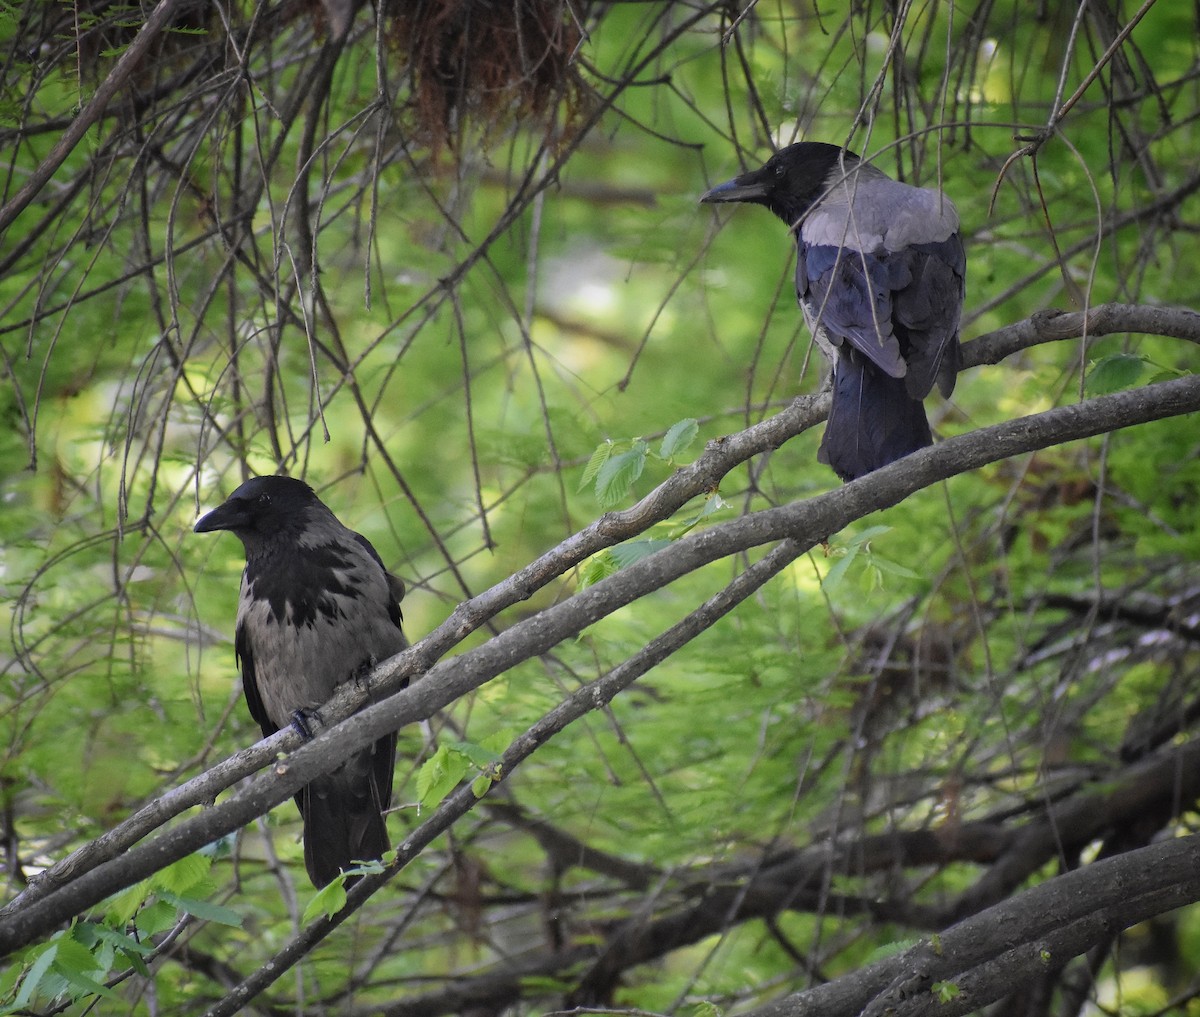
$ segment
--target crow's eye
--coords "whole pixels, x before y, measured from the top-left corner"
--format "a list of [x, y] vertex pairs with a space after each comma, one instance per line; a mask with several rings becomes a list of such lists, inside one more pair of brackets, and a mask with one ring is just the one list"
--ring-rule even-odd
[[781, 162], [775, 166], [775, 174], [777, 178], [782, 178], [785, 174], [785, 165]]
[[259, 496], [258, 502], [262, 505], [269, 505], [271, 501], [270, 495], [264, 493]]

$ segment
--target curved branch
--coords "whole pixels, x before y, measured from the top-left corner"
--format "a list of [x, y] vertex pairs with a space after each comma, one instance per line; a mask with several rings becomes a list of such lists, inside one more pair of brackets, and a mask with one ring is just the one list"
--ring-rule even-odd
[[1096, 337], [1122, 332], [1132, 332], [1178, 338], [1200, 344], [1200, 313], [1184, 308], [1157, 307], [1145, 305], [1104, 304], [1085, 311], [1068, 312], [1051, 309], [1037, 312], [1024, 321], [990, 332], [962, 345], [962, 366], [967, 367], [997, 364], [1011, 354], [1041, 343], [1087, 337]]

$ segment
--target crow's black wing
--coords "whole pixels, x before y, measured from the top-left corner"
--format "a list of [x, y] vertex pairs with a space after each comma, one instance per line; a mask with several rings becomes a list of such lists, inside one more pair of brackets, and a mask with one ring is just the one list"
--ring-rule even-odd
[[244, 695], [252, 718], [259, 724], [265, 738], [279, 730], [267, 714], [257, 683], [254, 654], [245, 618], [240, 616], [235, 631], [235, 656], [241, 672]]
[[373, 560], [377, 563], [384, 574], [391, 600], [388, 606], [389, 613], [397, 628], [402, 628], [402, 616], [400, 605], [406, 593], [406, 587], [402, 580], [387, 571], [381, 557], [367, 538], [361, 534], [351, 531], [355, 540], [367, 551]]

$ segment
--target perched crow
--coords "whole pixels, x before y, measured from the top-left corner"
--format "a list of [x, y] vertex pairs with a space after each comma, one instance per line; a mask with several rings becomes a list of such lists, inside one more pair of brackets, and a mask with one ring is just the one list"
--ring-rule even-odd
[[[337, 686], [405, 648], [399, 603], [405, 590], [401, 581], [389, 574], [369, 540], [343, 526], [306, 483], [289, 477], [258, 477], [245, 482], [220, 506], [198, 520], [195, 532], [230, 530], [242, 541], [247, 556], [237, 614], [235, 645], [249, 711], [267, 736], [294, 722], [307, 734], [307, 718], [332, 695]], [[306, 786], [295, 796], [304, 822], [305, 863], [311, 880], [318, 888], [326, 885], [355, 860], [377, 859], [390, 847], [383, 813], [390, 803], [396, 740], [394, 732], [346, 759], [337, 769]]]
[[764, 205], [795, 230], [798, 252], [795, 289], [807, 324], [833, 367], [831, 409], [818, 457], [847, 482], [933, 443], [922, 401], [936, 382], [945, 397], [952, 392], [958, 368], [958, 333], [965, 288], [965, 259], [955, 206], [941, 193], [896, 182], [852, 153], [829, 144], [804, 142], [781, 149], [763, 167], [708, 190], [701, 202], [748, 202]]

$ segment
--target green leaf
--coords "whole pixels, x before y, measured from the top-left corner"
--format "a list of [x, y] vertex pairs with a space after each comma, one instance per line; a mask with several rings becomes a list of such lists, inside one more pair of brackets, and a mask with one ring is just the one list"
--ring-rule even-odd
[[479, 744], [463, 741], [455, 741], [446, 743], [450, 751], [457, 752], [464, 756], [476, 766], [482, 769], [500, 762], [499, 754]]
[[183, 894], [191, 890], [209, 874], [212, 862], [210, 857], [194, 852], [174, 862], [150, 877], [149, 881], [152, 889], [169, 891], [178, 894]]
[[154, 952], [154, 946], [148, 943], [143, 943], [129, 935], [103, 925], [92, 925], [97, 939], [102, 940], [121, 954], [136, 972], [144, 977], [150, 977], [150, 970], [142, 958]]
[[1085, 392], [1092, 395], [1107, 394], [1132, 387], [1137, 384], [1148, 362], [1144, 356], [1125, 353], [1118, 353], [1101, 358], [1093, 363], [1085, 382]]
[[455, 752], [445, 745], [441, 745], [430, 759], [423, 764], [417, 776], [418, 801], [422, 808], [434, 808], [455, 788], [471, 769], [470, 761], [461, 753]]
[[97, 981], [94, 975], [101, 970], [97, 964], [97, 960], [89, 949], [81, 943], [69, 937], [65, 937], [60, 941], [54, 962], [54, 970], [75, 990], [77, 995], [94, 994], [113, 999], [119, 998], [110, 988]]
[[620, 567], [610, 551], [606, 549], [590, 557], [580, 568], [580, 583], [582, 589], [599, 582], [618, 571]]
[[177, 922], [177, 909], [164, 900], [157, 900], [138, 911], [134, 920], [134, 926], [141, 935], [150, 936], [170, 928]]
[[111, 927], [124, 927], [144, 903], [149, 893], [150, 880], [143, 880], [110, 898], [107, 902], [105, 908], [105, 920]]
[[648, 448], [645, 442], [638, 439], [630, 450], [610, 457], [599, 470], [596, 479], [596, 495], [602, 507], [606, 509], [612, 508], [627, 497], [634, 483], [641, 475], [644, 470]]
[[695, 1006], [692, 1012], [692, 1017], [721, 1017], [723, 1012], [720, 1007], [709, 1001], [702, 1001]]
[[845, 578], [850, 566], [857, 557], [861, 549], [861, 544], [851, 544], [843, 548], [833, 549], [837, 559], [827, 572], [821, 582], [822, 588], [832, 595]]
[[863, 962], [864, 967], [886, 958], [891, 957], [920, 944], [922, 940], [918, 938], [905, 938], [882, 944], [869, 952]]
[[659, 453], [662, 459], [670, 460], [676, 455], [685, 451], [694, 441], [698, 433], [698, 422], [693, 418], [685, 418], [672, 426], [663, 438]]
[[593, 452], [586, 465], [578, 489], [580, 493], [589, 486], [596, 477], [601, 468], [613, 454], [616, 445], [610, 440], [605, 440]]
[[515, 736], [514, 729], [505, 728], [496, 731], [481, 740], [479, 744], [486, 750], [491, 752], [496, 762], [500, 762], [504, 753], [513, 741]]
[[205, 901], [178, 895], [165, 891], [159, 891], [158, 895], [165, 901], [172, 904], [180, 910], [202, 920], [240, 928], [242, 922], [242, 916], [231, 909]]
[[670, 546], [672, 541], [665, 539], [646, 539], [644, 540], [631, 541], [616, 545], [609, 549], [619, 569], [624, 568], [658, 551]]
[[875, 538], [884, 535], [891, 531], [892, 527], [885, 525], [873, 525], [857, 533], [846, 539], [846, 544], [856, 545], [860, 546], [869, 544]]
[[931, 987], [931, 992], [938, 1002], [944, 1004], [949, 1003], [961, 994], [961, 990], [955, 983], [947, 981], [936, 981]]
[[705, 496], [703, 504], [699, 512], [689, 517], [670, 529], [671, 540], [676, 540], [685, 535], [705, 519], [713, 515], [722, 509], [726, 508], [727, 504], [717, 491], [713, 491]]
[[881, 572], [908, 579], [917, 580], [921, 578], [919, 573], [899, 563], [874, 554], [871, 558], [872, 565]]
[[47, 975], [51, 970], [58, 952], [60, 939], [55, 939], [38, 953], [35, 960], [22, 980], [21, 987], [13, 1003], [14, 1009], [21, 1009], [27, 1006]]
[[343, 877], [334, 880], [316, 893], [308, 903], [303, 912], [302, 921], [306, 925], [321, 916], [330, 918], [344, 908], [346, 901], [346, 893]]

